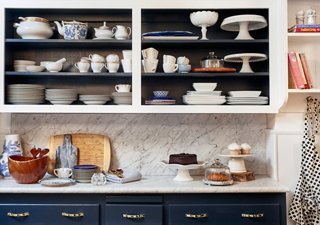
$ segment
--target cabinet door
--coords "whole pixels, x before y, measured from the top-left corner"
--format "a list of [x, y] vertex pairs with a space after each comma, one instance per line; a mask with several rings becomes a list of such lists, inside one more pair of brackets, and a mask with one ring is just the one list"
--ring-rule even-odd
[[199, 224], [208, 225], [272, 225], [280, 225], [280, 209], [279, 205], [275, 204], [243, 204], [239, 205], [233, 204], [194, 204], [192, 205], [169, 205], [169, 225], [201, 225]]
[[119, 205], [107, 204], [105, 214], [106, 221], [105, 225], [134, 225], [138, 224], [153, 225], [161, 225], [163, 220], [162, 211], [162, 205], [135, 205], [121, 204]]
[[99, 204], [2, 204], [0, 207], [0, 218], [1, 224], [14, 225], [44, 225], [42, 224], [51, 225], [73, 225], [71, 224], [80, 225], [99, 225]]

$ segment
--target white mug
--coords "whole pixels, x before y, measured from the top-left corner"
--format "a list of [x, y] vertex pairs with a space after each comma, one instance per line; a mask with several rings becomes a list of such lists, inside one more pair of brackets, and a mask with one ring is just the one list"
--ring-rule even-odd
[[170, 55], [163, 55], [163, 63], [166, 64], [175, 64], [176, 62], [176, 58], [174, 56]]
[[143, 68], [145, 73], [155, 73], [157, 68], [158, 62], [158, 60], [156, 59], [144, 59], [146, 60], [142, 60]]
[[132, 60], [130, 59], [122, 59], [121, 61], [123, 69], [125, 73], [131, 73], [132, 71]]
[[88, 72], [90, 67], [90, 63], [88, 62], [80, 62], [82, 61], [75, 63], [75, 67], [79, 70], [80, 73], [84, 73]]
[[72, 169], [68, 168], [57, 168], [59, 169], [54, 169], [54, 173], [57, 177], [61, 178], [65, 178], [65, 179], [70, 177], [72, 174]]
[[163, 69], [165, 73], [173, 73], [177, 71], [178, 69], [178, 64], [164, 63], [163, 65]]
[[100, 73], [105, 65], [104, 63], [98, 62], [92, 62], [91, 65], [92, 71], [95, 73]]
[[106, 57], [106, 61], [109, 63], [119, 63], [119, 56], [115, 54], [110, 54]]
[[120, 63], [119, 65], [119, 63], [115, 63], [111, 62], [111, 63], [108, 62], [105, 66], [105, 67], [109, 72], [110, 73], [116, 73], [118, 71]]
[[143, 48], [142, 53], [143, 59], [156, 59], [158, 58], [158, 54], [159, 52], [155, 49], [151, 47], [150, 48], [144, 49]]
[[189, 64], [190, 60], [184, 56], [181, 56], [177, 58], [177, 64], [185, 64], [185, 65]]
[[122, 50], [123, 58], [124, 59], [132, 59], [132, 50]]
[[115, 90], [118, 92], [130, 92], [131, 86], [130, 84], [117, 84], [119, 85], [115, 85]]
[[105, 61], [104, 57], [98, 54], [91, 54], [90, 53], [89, 58], [91, 61], [92, 62], [97, 63], [101, 63], [105, 62]]

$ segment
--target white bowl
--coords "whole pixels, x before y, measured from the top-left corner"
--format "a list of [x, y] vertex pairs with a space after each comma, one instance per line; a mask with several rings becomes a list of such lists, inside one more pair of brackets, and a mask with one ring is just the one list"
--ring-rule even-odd
[[215, 91], [213, 90], [217, 87], [217, 83], [193, 83], [193, 88], [197, 91]]
[[52, 62], [47, 62], [45, 68], [46, 66], [46, 69], [50, 72], [58, 72], [62, 70], [63, 65], [62, 63]]
[[14, 71], [19, 72], [27, 72], [27, 68], [26, 70], [27, 65], [14, 64]]
[[41, 72], [46, 68], [44, 66], [40, 66], [30, 65], [31, 66], [26, 66], [26, 70], [30, 72]]
[[218, 17], [218, 13], [214, 11], [198, 11], [190, 14], [190, 19], [193, 25], [198, 26], [213, 26], [217, 21]]

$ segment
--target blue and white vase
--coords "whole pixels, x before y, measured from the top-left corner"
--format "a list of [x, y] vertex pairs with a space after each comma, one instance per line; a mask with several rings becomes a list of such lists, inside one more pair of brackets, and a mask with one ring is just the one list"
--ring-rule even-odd
[[21, 144], [20, 137], [18, 134], [9, 134], [11, 135], [6, 135], [5, 138], [3, 147], [3, 151], [1, 155], [0, 156], [0, 174], [2, 174], [4, 176], [10, 176], [9, 170], [8, 167], [8, 157], [12, 155], [22, 155], [23, 152]]

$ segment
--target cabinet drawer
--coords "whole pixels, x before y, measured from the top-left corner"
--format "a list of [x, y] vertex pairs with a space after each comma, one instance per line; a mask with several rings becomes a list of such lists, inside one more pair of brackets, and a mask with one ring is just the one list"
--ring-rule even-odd
[[277, 204], [194, 204], [190, 205], [169, 205], [169, 225], [197, 225], [201, 224], [206, 225], [270, 225], [280, 225], [280, 206]]
[[0, 218], [1, 224], [15, 225], [19, 224], [28, 225], [57, 225], [55, 224], [64, 225], [73, 225], [71, 224], [80, 225], [99, 225], [99, 204], [0, 204]]
[[157, 225], [161, 225], [163, 220], [163, 214], [162, 205], [137, 205], [119, 204], [115, 205], [111, 204], [107, 204], [106, 207], [105, 217], [106, 219], [106, 225], [132, 225], [136, 224]]

